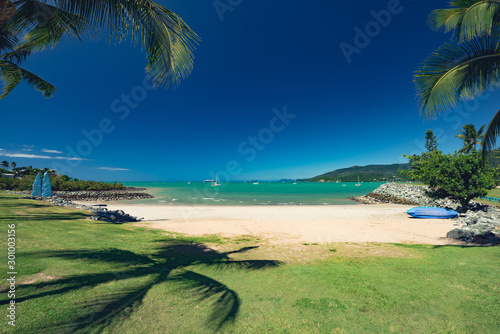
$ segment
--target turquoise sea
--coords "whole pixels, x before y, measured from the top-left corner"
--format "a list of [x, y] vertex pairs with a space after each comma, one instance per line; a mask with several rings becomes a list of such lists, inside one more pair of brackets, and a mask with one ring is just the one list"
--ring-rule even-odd
[[290, 182], [286, 183], [274, 182], [260, 182], [256, 185], [252, 182], [241, 182], [223, 183], [219, 186], [213, 186], [207, 182], [131, 182], [123, 184], [130, 187], [146, 187], [156, 198], [151, 199], [127, 201], [127, 203], [170, 205], [297, 205], [330, 205], [357, 204], [346, 197], [366, 195], [381, 185], [383, 183], [363, 183], [356, 187], [354, 182], [332, 183], [323, 183], [301, 182], [294, 184]]

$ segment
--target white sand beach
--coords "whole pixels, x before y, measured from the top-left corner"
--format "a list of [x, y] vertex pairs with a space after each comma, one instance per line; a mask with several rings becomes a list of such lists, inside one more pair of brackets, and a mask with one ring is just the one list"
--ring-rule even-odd
[[[405, 213], [412, 206], [394, 205], [349, 205], [327, 206], [177, 206], [155, 205], [138, 205], [108, 202], [108, 210], [122, 210], [129, 214], [145, 219], [139, 225], [161, 229], [167, 231], [195, 235], [217, 234], [223, 236], [251, 235], [265, 238], [275, 244], [306, 242], [314, 243], [347, 242], [417, 243], [441, 245], [450, 244], [457, 244], [457, 241], [446, 238], [446, 233], [455, 228], [453, 219], [413, 219]], [[89, 201], [80, 203], [90, 205]]]

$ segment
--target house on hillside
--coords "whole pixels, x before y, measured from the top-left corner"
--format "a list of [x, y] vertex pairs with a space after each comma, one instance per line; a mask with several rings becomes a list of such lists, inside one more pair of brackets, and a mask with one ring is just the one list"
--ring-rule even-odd
[[2, 177], [12, 179], [15, 177], [15, 174], [6, 173], [2, 173]]

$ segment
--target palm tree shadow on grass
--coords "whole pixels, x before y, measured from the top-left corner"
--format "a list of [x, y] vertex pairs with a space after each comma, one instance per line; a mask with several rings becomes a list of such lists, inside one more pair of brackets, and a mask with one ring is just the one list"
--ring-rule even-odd
[[1, 200], [0, 204], [0, 208], [5, 208], [9, 209], [14, 208], [24, 208], [22, 209], [31, 208], [43, 208], [50, 207], [51, 205], [45, 202], [39, 201], [38, 202], [33, 200], [22, 200], [22, 202], [20, 202], [20, 198], [3, 196], [4, 195], [0, 194], [0, 198]]
[[87, 219], [90, 215], [84, 212], [66, 212], [62, 213], [40, 213], [30, 214], [10, 215], [6, 215], [1, 217], [2, 221], [7, 221], [5, 222], [14, 221], [19, 221], [20, 217], [24, 221], [45, 221], [49, 220], [56, 221], [54, 220], [67, 221], [72, 220]]
[[[87, 303], [84, 307], [84, 315], [75, 320], [55, 324], [51, 330], [59, 332], [100, 331], [131, 315], [142, 303], [148, 291], [160, 284], [174, 284], [184, 292], [191, 291], [199, 302], [208, 300], [213, 301], [212, 311], [207, 320], [207, 327], [218, 329], [236, 319], [240, 305], [238, 294], [222, 283], [186, 268], [198, 265], [213, 266], [221, 269], [231, 267], [246, 270], [257, 270], [275, 267], [281, 264], [278, 260], [251, 260], [237, 261], [230, 258], [231, 254], [244, 252], [257, 247], [247, 247], [224, 253], [209, 248], [202, 244], [185, 242], [172, 239], [158, 240], [158, 247], [153, 255], [147, 256], [120, 249], [55, 251], [31, 254], [40, 257], [57, 257], [72, 260], [86, 260], [96, 262], [105, 262], [119, 267], [119, 270], [96, 274], [72, 276], [51, 281], [17, 286], [19, 291], [25, 288], [34, 288], [36, 292], [25, 296], [20, 295], [16, 302], [62, 294], [80, 289], [97, 287], [103, 284], [135, 278], [143, 278], [140, 285], [129, 286], [122, 284], [110, 294], [100, 296], [97, 300]], [[0, 304], [9, 302], [3, 300]]]

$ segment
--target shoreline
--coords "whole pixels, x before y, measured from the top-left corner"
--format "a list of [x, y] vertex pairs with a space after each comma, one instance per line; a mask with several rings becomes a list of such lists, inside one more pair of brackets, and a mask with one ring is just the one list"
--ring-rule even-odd
[[264, 238], [273, 244], [353, 242], [358, 243], [368, 242], [449, 245], [464, 244], [456, 240], [446, 238], [446, 233], [457, 227], [456, 221], [449, 219], [413, 219], [405, 212], [413, 206], [392, 204], [366, 205], [308, 205], [286, 206], [242, 206], [168, 205], [130, 204], [107, 202], [99, 202], [107, 205], [108, 210], [122, 210], [133, 216], [145, 219], [141, 222], [133, 225], [158, 229], [170, 232], [198, 236], [213, 234], [228, 237], [247, 235]]

